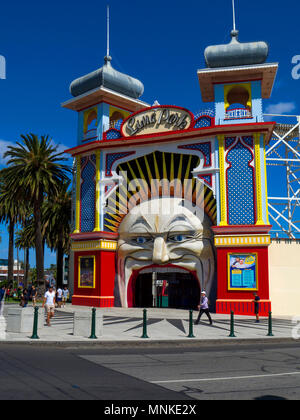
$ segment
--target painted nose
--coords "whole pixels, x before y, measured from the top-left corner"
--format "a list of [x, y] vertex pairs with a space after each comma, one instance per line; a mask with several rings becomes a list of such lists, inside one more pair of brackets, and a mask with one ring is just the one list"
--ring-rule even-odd
[[162, 264], [166, 263], [170, 260], [166, 244], [163, 238], [161, 237], [157, 237], [154, 242], [153, 253], [153, 263], [158, 264]]

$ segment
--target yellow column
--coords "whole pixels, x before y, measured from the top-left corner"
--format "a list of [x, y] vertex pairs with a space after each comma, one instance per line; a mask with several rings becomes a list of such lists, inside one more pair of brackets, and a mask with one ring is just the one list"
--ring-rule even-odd
[[225, 170], [225, 154], [224, 150], [225, 144], [225, 137], [224, 135], [220, 135], [218, 136], [219, 146], [219, 155], [220, 177], [220, 199], [221, 215], [220, 226], [228, 226], [227, 216], [226, 205], [226, 191]]
[[77, 162], [76, 175], [76, 203], [75, 222], [75, 229], [74, 233], [80, 233], [80, 210], [81, 190], [81, 156], [77, 156], [76, 158]]
[[96, 184], [95, 191], [95, 225], [94, 232], [99, 232], [100, 230], [100, 151], [96, 151], [96, 176], [95, 180]]
[[256, 192], [257, 214], [257, 218], [256, 225], [265, 225], [265, 222], [263, 220], [263, 214], [262, 191], [261, 185], [262, 180], [261, 173], [260, 147], [260, 138], [261, 134], [260, 133], [256, 133], [254, 134], [255, 144], [255, 161], [256, 183]]
[[268, 201], [268, 184], [267, 173], [266, 156], [266, 135], [264, 135], [264, 167], [265, 185], [265, 194], [266, 198], [265, 202], [266, 210], [266, 221], [269, 226], [270, 224], [269, 218]]

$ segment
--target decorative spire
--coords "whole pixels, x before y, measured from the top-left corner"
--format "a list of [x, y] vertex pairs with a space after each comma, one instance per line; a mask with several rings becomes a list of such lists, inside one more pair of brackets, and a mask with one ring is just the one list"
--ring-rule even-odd
[[112, 60], [112, 58], [110, 55], [110, 7], [111, 6], [107, 5], [107, 52], [105, 57], [104, 58], [104, 62], [106, 66], [109, 65]]
[[110, 57], [110, 8], [108, 4], [107, 7], [107, 57]]
[[108, 4], [107, 9], [107, 49], [103, 67], [95, 71], [73, 81], [70, 86], [70, 92], [75, 97], [86, 93], [94, 89], [102, 87], [127, 96], [132, 98], [137, 99], [144, 93], [144, 85], [138, 80], [114, 69], [111, 64], [112, 58], [110, 55], [110, 8]]
[[232, 0], [233, 14], [233, 31], [236, 31], [236, 23], [235, 8], [235, 0]]
[[217, 68], [247, 65], [263, 64], [266, 60], [268, 55], [269, 49], [268, 45], [264, 42], [256, 42], [240, 43], [238, 39], [239, 32], [236, 27], [236, 17], [235, 0], [232, 0], [233, 24], [233, 29], [231, 32], [231, 43], [224, 45], [215, 45], [207, 47], [205, 51], [205, 57], [206, 63], [209, 68]]

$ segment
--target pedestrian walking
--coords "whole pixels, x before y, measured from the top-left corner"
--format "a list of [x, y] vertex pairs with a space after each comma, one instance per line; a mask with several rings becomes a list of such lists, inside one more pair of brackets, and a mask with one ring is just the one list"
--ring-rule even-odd
[[20, 305], [22, 308], [26, 308], [28, 304], [29, 299], [28, 290], [26, 289], [24, 289], [21, 294], [20, 300]]
[[57, 304], [58, 308], [61, 308], [62, 304], [63, 292], [61, 288], [59, 287], [57, 290], [56, 294], [57, 296]]
[[202, 291], [201, 294], [201, 298], [199, 308], [200, 309], [198, 317], [196, 321], [195, 320], [195, 325], [199, 324], [199, 322], [201, 318], [204, 313], [206, 314], [209, 320], [211, 326], [213, 324], [211, 316], [209, 310], [209, 302], [205, 291]]
[[46, 309], [47, 313], [47, 326], [51, 327], [51, 320], [54, 316], [55, 312], [55, 292], [51, 286], [48, 291], [45, 293], [42, 307]]
[[64, 309], [67, 301], [68, 301], [69, 297], [69, 291], [67, 287], [68, 286], [65, 286], [63, 292], [62, 297], [62, 301], [63, 307]]
[[31, 291], [31, 296], [33, 307], [37, 306], [36, 305], [37, 299], [37, 290], [35, 286], [33, 284]]
[[260, 303], [260, 298], [258, 294], [256, 293], [254, 293], [254, 311], [256, 318], [256, 323], [259, 323], [260, 321], [260, 317], [259, 313], [260, 307], [259, 301]]
[[5, 300], [6, 290], [5, 286], [3, 285], [0, 290], [0, 316], [2, 316], [4, 303]]

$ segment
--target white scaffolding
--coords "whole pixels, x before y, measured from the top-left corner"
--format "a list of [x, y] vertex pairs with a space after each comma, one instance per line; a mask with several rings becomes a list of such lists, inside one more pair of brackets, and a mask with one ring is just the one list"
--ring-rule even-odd
[[269, 117], [278, 117], [282, 118], [289, 123], [280, 123], [276, 125], [272, 138], [266, 150], [266, 159], [268, 174], [268, 201], [270, 221], [273, 226], [271, 233], [272, 237], [295, 239], [300, 239], [300, 116], [268, 114], [265, 114]]

